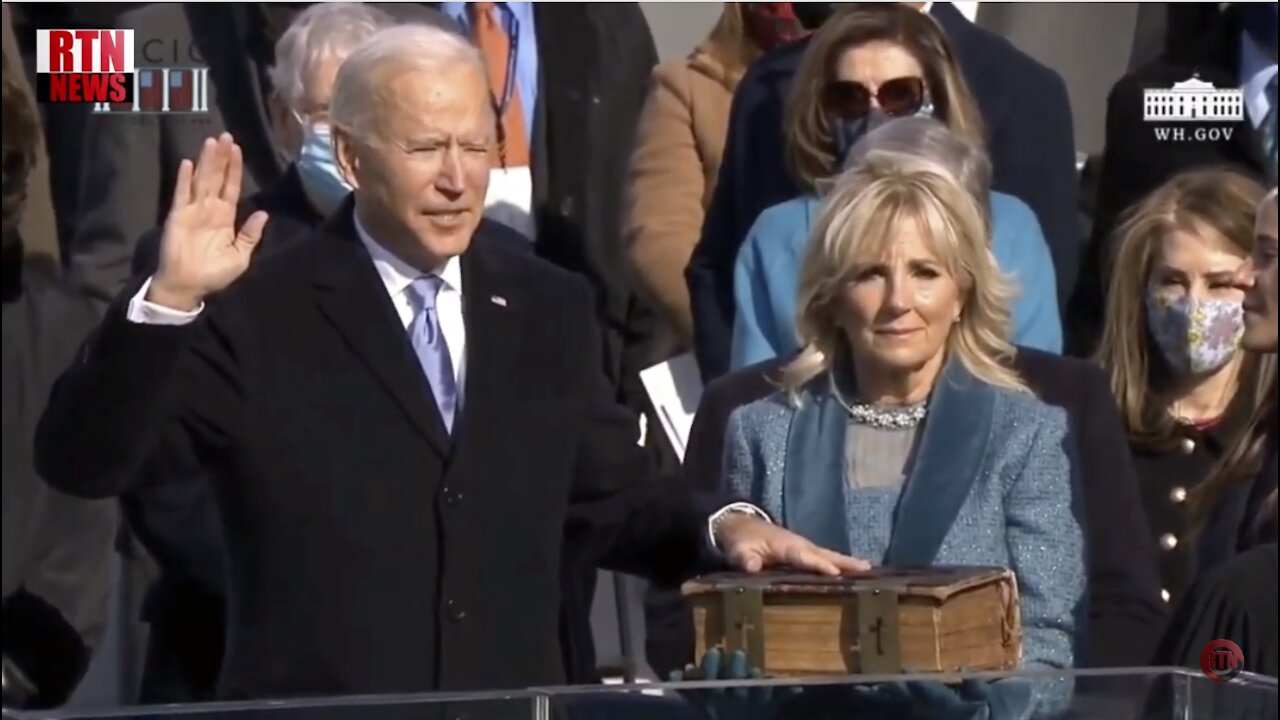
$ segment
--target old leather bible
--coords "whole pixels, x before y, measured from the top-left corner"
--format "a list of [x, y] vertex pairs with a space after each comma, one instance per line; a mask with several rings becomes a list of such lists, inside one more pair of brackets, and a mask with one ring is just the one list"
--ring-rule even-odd
[[744, 650], [751, 666], [773, 676], [914, 673], [1005, 670], [1017, 667], [1020, 658], [1021, 630], [1017, 587], [1013, 573], [1007, 569], [984, 567], [933, 567], [909, 570], [882, 568], [854, 577], [831, 578], [811, 575], [776, 573], [749, 575], [732, 573], [707, 576], [687, 582], [682, 589], [694, 607], [697, 657], [716, 646], [727, 652]]

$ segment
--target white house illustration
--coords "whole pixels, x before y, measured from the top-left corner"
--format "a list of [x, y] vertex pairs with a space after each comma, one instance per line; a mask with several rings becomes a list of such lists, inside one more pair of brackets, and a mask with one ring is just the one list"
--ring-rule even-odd
[[1243, 91], [1239, 89], [1217, 89], [1213, 84], [1194, 77], [1176, 84], [1170, 89], [1144, 89], [1144, 120], [1158, 122], [1192, 121], [1211, 122], [1238, 122], [1244, 119]]

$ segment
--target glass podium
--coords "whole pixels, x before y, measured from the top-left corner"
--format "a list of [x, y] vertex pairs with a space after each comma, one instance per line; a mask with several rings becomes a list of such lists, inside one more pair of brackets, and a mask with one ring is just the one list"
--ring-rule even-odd
[[991, 698], [1009, 689], [1051, 699], [1038, 701], [1035, 717], [1100, 720], [1262, 720], [1277, 717], [1277, 679], [1244, 673], [1227, 682], [1214, 682], [1199, 672], [1177, 668], [1120, 669], [931, 675], [860, 676], [820, 678], [536, 688], [499, 692], [335, 697], [60, 711], [4, 711], [5, 720], [94, 720], [101, 718], [233, 720], [721, 720], [824, 720], [828, 718], [996, 720], [1026, 717]]

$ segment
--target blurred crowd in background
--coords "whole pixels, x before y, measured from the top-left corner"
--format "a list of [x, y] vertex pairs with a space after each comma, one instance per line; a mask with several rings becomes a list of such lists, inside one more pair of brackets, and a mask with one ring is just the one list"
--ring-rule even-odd
[[[154, 273], [180, 161], [197, 157], [205, 139], [228, 131], [244, 153], [240, 219], [263, 209], [271, 215], [262, 244], [276, 251], [306, 240], [352, 189], [332, 155], [329, 108], [338, 66], [366, 40], [393, 24], [427, 24], [472, 38], [491, 66], [510, 68], [499, 131], [505, 154], [488, 188], [488, 216], [524, 236], [535, 255], [586, 280], [603, 330], [603, 368], [617, 401], [633, 412], [652, 462], [712, 491], [733, 482], [732, 412], [785, 384], [784, 365], [820, 342], [810, 307], [816, 240], [836, 222], [822, 215], [837, 176], [869, 162], [857, 145], [875, 132], [879, 150], [969, 159], [952, 163], [958, 185], [981, 207], [994, 263], [1017, 287], [1002, 306], [1019, 376], [1042, 402], [1061, 411], [1078, 452], [1079, 589], [1089, 600], [1076, 667], [1196, 664], [1203, 641], [1238, 632], [1251, 671], [1275, 675], [1277, 14], [1275, 3], [1168, 3], [1159, 36], [1107, 95], [1105, 149], [1099, 157], [1077, 156], [1068, 92], [1059, 74], [945, 3], [726, 3], [712, 30], [686, 56], [660, 61], [644, 14], [636, 3], [329, 3], [322, 13], [306, 3], [4, 4], [3, 208], [4, 308], [4, 651], [6, 700], [52, 707], [70, 698], [101, 647], [120, 581], [136, 589], [126, 609], [147, 627], [140, 682], [121, 701], [180, 702], [214, 699], [226, 636], [225, 542], [209, 469], [179, 457], [153, 457], [141, 482], [117, 499], [83, 500], [50, 489], [36, 473], [34, 434], [53, 386], [129, 281]], [[36, 28], [128, 28], [164, 42], [164, 65], [208, 67], [211, 86], [208, 113], [139, 115], [33, 102]], [[1144, 114], [1144, 95], [1194, 78], [1243, 93], [1243, 111], [1216, 140], [1162, 141]], [[567, 553], [561, 575], [560, 639], [567, 682], [596, 682], [602, 675], [589, 615], [599, 575]], [[706, 388], [681, 460], [638, 376], [643, 369], [692, 352]], [[674, 587], [653, 583], [644, 592], [646, 663], [659, 678], [694, 662], [690, 613]], [[884, 134], [907, 117], [931, 121], [905, 140]], [[495, 13], [503, 37], [485, 37], [476, 13]], [[1067, 593], [1067, 569], [1044, 586]], [[1170, 122], [1191, 134], [1203, 123]], [[130, 572], [113, 571], [118, 553]]]

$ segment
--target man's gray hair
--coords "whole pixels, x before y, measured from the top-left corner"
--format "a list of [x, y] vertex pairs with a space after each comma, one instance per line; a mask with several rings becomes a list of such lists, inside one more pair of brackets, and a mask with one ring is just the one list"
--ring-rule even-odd
[[960, 136], [938, 120], [922, 117], [909, 117], [894, 120], [885, 124], [869, 133], [855, 144], [846, 157], [843, 169], [848, 170], [859, 167], [872, 154], [882, 152], [898, 153], [920, 157], [936, 162], [952, 174], [986, 212], [992, 178], [992, 167], [988, 155], [982, 148]]
[[335, 3], [316, 3], [298, 14], [277, 42], [275, 49], [275, 64], [269, 69], [269, 76], [275, 90], [287, 106], [295, 110], [311, 110], [298, 107], [307, 92], [306, 84], [319, 64], [336, 59], [341, 61], [378, 32], [395, 25], [395, 20], [383, 11], [364, 3]]
[[333, 126], [344, 130], [359, 138], [368, 138], [372, 127], [372, 117], [380, 106], [379, 98], [388, 70], [408, 71], [419, 70], [432, 74], [468, 65], [477, 69], [482, 78], [487, 77], [484, 60], [478, 49], [464, 36], [436, 26], [423, 24], [407, 24], [380, 31], [351, 54], [339, 69], [330, 106], [330, 119]]

